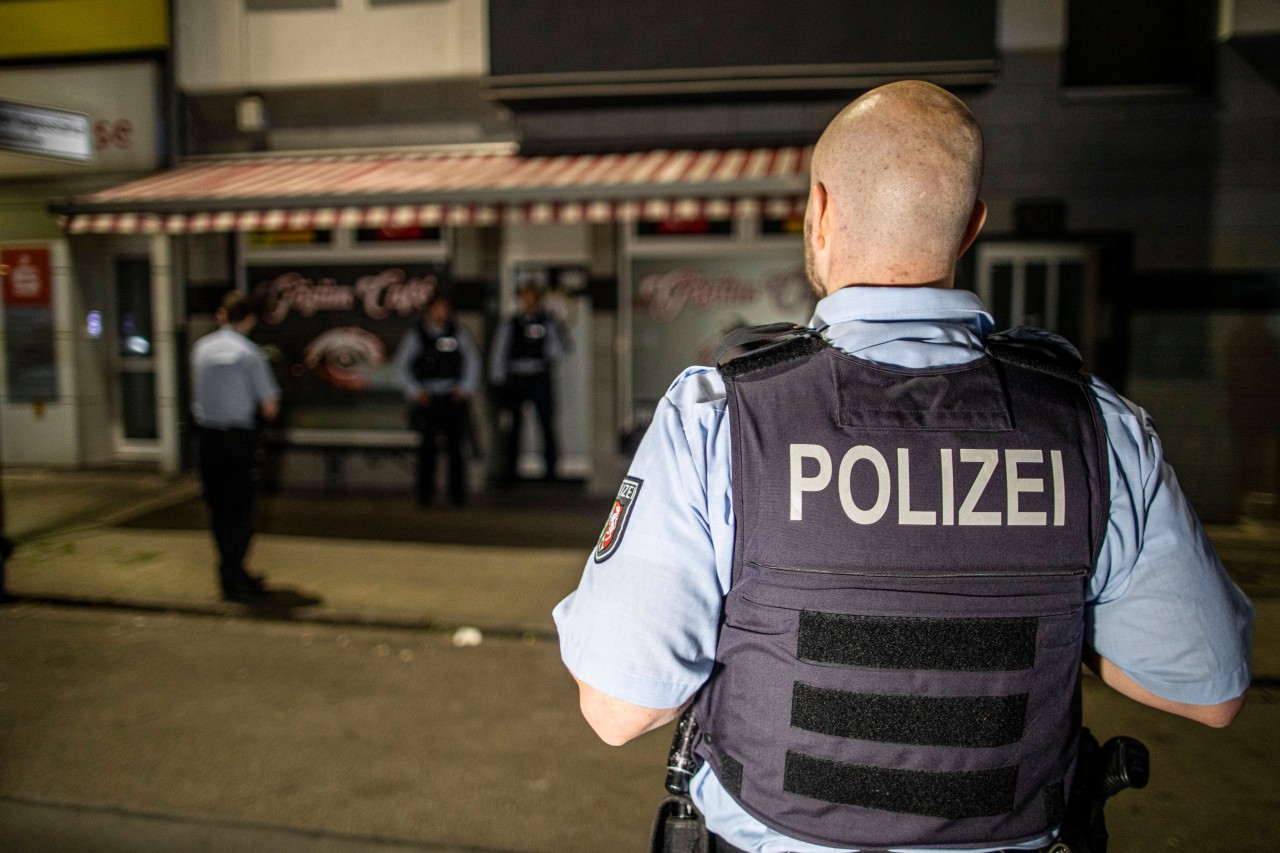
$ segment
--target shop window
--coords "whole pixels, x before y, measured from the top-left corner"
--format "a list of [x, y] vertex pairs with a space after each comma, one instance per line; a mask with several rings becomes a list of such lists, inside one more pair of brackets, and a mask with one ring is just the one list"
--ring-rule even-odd
[[733, 235], [733, 220], [697, 218], [693, 219], [642, 221], [636, 223], [635, 234], [639, 237], [679, 237], [691, 238]]
[[252, 230], [245, 233], [245, 247], [256, 250], [287, 249], [331, 245], [333, 238], [333, 231], [326, 229], [293, 229], [291, 230]]
[[814, 297], [805, 275], [800, 251], [777, 251], [736, 255], [732, 253], [690, 256], [679, 254], [632, 257], [629, 271], [634, 293], [631, 308], [632, 373], [630, 377], [634, 424], [644, 426], [673, 379], [689, 364], [713, 365], [713, 353], [725, 335], [741, 327], [774, 322], [804, 323], [812, 315]]
[[804, 217], [800, 215], [781, 218], [764, 218], [760, 224], [760, 233], [766, 235], [786, 235], [791, 236], [803, 234]]
[[437, 244], [443, 242], [443, 230], [441, 226], [412, 226], [402, 227], [361, 228], [355, 231], [354, 236], [356, 245], [413, 244]]

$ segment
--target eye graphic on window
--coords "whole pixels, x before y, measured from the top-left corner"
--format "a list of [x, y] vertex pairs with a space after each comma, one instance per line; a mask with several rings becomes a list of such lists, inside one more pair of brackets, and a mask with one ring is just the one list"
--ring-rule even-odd
[[358, 327], [341, 327], [327, 330], [312, 340], [304, 352], [304, 364], [323, 380], [340, 389], [357, 391], [367, 389], [369, 382], [369, 373], [383, 364], [386, 359], [386, 350], [380, 339], [372, 333]]

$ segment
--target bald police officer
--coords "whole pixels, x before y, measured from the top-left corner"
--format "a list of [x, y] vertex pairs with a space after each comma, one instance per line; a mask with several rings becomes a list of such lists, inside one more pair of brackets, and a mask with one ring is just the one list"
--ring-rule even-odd
[[278, 415], [280, 390], [262, 350], [247, 337], [258, 319], [253, 305], [241, 293], [227, 293], [216, 313], [221, 328], [195, 341], [191, 355], [193, 394], [192, 410], [198, 433], [198, 461], [205, 502], [209, 506], [211, 529], [219, 554], [218, 571], [222, 595], [226, 600], [244, 602], [263, 596], [262, 579], [245, 571], [244, 561], [253, 535], [254, 469], [256, 449], [256, 425], [259, 414], [270, 421]]
[[1045, 850], [1058, 832], [1075, 762], [1080, 722], [1074, 701], [1082, 657], [1108, 685], [1139, 702], [1219, 728], [1235, 718], [1248, 685], [1252, 607], [1223, 571], [1165, 458], [1151, 418], [1100, 380], [1077, 373], [1078, 355], [1068, 342], [1042, 331], [994, 335], [992, 317], [972, 293], [952, 289], [956, 261], [978, 235], [987, 211], [978, 197], [983, 143], [975, 119], [960, 101], [933, 85], [909, 80], [872, 90], [843, 109], [814, 147], [805, 229], [806, 271], [820, 298], [809, 330], [773, 333], [718, 370], [694, 366], [677, 378], [658, 407], [577, 590], [555, 608], [563, 660], [579, 684], [582, 713], [603, 741], [618, 745], [670, 721], [691, 704], [701, 732], [690, 792], [721, 850], [805, 853], [858, 850]]

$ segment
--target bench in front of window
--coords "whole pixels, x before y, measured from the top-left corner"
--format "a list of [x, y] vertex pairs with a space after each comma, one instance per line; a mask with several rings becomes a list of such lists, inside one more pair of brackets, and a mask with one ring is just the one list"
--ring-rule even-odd
[[409, 430], [375, 430], [300, 428], [266, 430], [262, 442], [269, 452], [277, 455], [285, 452], [306, 451], [319, 454], [324, 460], [324, 488], [326, 492], [337, 492], [342, 490], [344, 482], [344, 463], [348, 456], [357, 455], [378, 458], [390, 456], [407, 456], [411, 458], [416, 454], [420, 440], [419, 432]]

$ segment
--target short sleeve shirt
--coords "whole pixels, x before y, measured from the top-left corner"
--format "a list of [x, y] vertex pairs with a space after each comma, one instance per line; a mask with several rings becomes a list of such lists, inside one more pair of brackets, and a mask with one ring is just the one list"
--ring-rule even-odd
[[[563, 660], [574, 676], [607, 694], [646, 708], [675, 708], [689, 699], [712, 674], [722, 599], [730, 586], [735, 525], [731, 498], [730, 439], [723, 382], [715, 369], [693, 366], [676, 379], [660, 403], [627, 475], [634, 493], [612, 526], [607, 557], [601, 547], [588, 559], [579, 587], [554, 609]], [[1093, 648], [1154, 694], [1182, 703], [1213, 704], [1237, 697], [1248, 687], [1252, 606], [1226, 574], [1167, 461], [1150, 415], [1095, 378], [1092, 386], [1103, 414], [1110, 465], [1111, 508], [1100, 557], [1087, 594], [1086, 637]], [[917, 369], [961, 364], [981, 356], [994, 321], [972, 292], [934, 288], [848, 287], [819, 301], [812, 323], [837, 348], [876, 363]], [[828, 853], [833, 849], [785, 838], [744, 813], [705, 765], [692, 782], [691, 792], [712, 831], [738, 847], [770, 853]]]
[[280, 390], [264, 353], [258, 346], [230, 326], [224, 326], [218, 330], [199, 339], [192, 348], [191, 367], [193, 386], [192, 414], [198, 426], [216, 429], [253, 429], [261, 401], [279, 399]]

